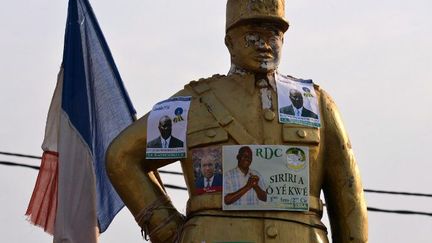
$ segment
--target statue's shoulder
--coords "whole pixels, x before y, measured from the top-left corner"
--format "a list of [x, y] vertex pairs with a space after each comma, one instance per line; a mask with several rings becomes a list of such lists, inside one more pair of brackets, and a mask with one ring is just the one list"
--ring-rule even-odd
[[222, 84], [226, 82], [229, 82], [229, 77], [225, 75], [217, 74], [215, 74], [210, 77], [206, 78], [202, 78], [198, 80], [194, 80], [185, 85], [183, 90], [188, 93], [192, 96], [199, 96], [199, 95], [208, 91], [212, 89], [211, 87], [216, 83], [220, 83]]
[[188, 146], [190, 147], [201, 146], [206, 144], [222, 142], [228, 140], [228, 135], [209, 111], [207, 104], [202, 101], [202, 97], [212, 93], [214, 90], [215, 84], [228, 82], [227, 76], [217, 74], [210, 77], [192, 81], [185, 85], [182, 91], [182, 95], [186, 94], [192, 97], [188, 118]]

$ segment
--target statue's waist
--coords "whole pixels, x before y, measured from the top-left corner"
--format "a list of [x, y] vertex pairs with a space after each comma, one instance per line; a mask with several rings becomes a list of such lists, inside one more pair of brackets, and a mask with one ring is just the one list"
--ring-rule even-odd
[[[213, 194], [208, 194], [193, 196], [188, 200], [187, 205], [187, 215], [195, 212], [209, 209], [212, 210], [222, 210], [222, 197], [221, 193], [215, 193]], [[309, 212], [314, 213], [321, 217], [323, 209], [323, 204], [321, 200], [317, 197], [313, 196], [309, 196]], [[260, 211], [262, 212], [267, 212], [269, 211]]]
[[187, 207], [187, 217], [205, 216], [212, 217], [224, 217], [260, 219], [264, 219], [284, 221], [297, 221], [309, 225], [316, 225], [314, 224], [322, 225], [321, 220], [323, 209], [323, 203], [318, 197], [312, 196], [309, 197], [309, 211], [302, 212], [294, 211], [275, 211], [271, 210], [253, 211], [244, 211], [238, 210], [222, 211], [222, 195], [218, 193], [216, 194], [208, 194], [192, 197], [188, 200]]
[[222, 196], [219, 194], [192, 197], [188, 202], [187, 215], [186, 223], [182, 226], [179, 242], [249, 242], [257, 243], [292, 242], [319, 243], [328, 243], [326, 226], [321, 222], [322, 208], [322, 203], [318, 197], [310, 197], [310, 210], [305, 212], [287, 211], [272, 211], [268, 210], [258, 211], [244, 211], [240, 210], [230, 211], [222, 211], [221, 206]]

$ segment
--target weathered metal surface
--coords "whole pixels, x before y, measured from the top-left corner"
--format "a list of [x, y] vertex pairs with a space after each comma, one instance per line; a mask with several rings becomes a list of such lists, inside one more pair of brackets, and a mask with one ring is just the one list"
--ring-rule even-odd
[[[367, 242], [367, 212], [359, 173], [348, 137], [336, 106], [327, 93], [318, 86], [314, 86], [319, 101], [321, 124], [320, 128], [307, 127], [300, 125], [282, 124], [275, 118], [278, 110], [277, 93], [271, 86], [279, 61], [279, 55], [285, 29], [279, 22], [284, 20], [283, 11], [272, 9], [269, 14], [272, 18], [256, 18], [252, 21], [243, 21], [239, 24], [234, 24], [234, 14], [245, 12], [236, 5], [250, 3], [262, 3], [264, 7], [276, 3], [284, 5], [283, 1], [260, 0], [230, 1], [228, 3], [226, 44], [231, 54], [232, 66], [228, 76], [218, 75], [188, 84], [174, 96], [193, 96], [189, 112], [187, 133], [188, 155], [181, 162], [190, 197], [185, 218], [173, 207], [158, 175], [152, 171], [177, 160], [145, 160], [147, 133], [147, 114], [121, 133], [110, 146], [107, 159], [107, 169], [114, 186], [142, 228], [146, 230], [153, 242], [236, 242], [308, 242], [312, 243], [327, 242], [327, 228], [321, 223], [322, 211], [322, 204], [318, 198], [323, 190], [332, 230], [333, 242]], [[221, 192], [206, 194], [196, 194], [195, 181], [191, 149], [236, 144], [278, 144], [308, 146], [309, 150], [310, 184], [310, 210], [306, 212], [272, 211], [222, 211], [222, 199]], [[266, 79], [270, 85], [265, 88], [266, 96], [261, 93], [262, 85], [256, 85], [257, 80]], [[275, 20], [274, 16], [276, 12], [279, 19]]]

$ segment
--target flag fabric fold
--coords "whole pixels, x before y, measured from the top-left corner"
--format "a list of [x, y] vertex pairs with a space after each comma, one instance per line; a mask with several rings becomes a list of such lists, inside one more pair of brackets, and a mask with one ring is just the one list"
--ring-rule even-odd
[[69, 0], [62, 67], [49, 111], [43, 145], [44, 154], [35, 188], [26, 213], [31, 222], [42, 227], [48, 232], [54, 234], [54, 242], [96, 242], [98, 233], [104, 232], [115, 216], [124, 205], [110, 183], [105, 170], [105, 153], [111, 141], [125, 128], [133, 122], [135, 115], [135, 111], [131, 103], [113, 59], [88, 0]]

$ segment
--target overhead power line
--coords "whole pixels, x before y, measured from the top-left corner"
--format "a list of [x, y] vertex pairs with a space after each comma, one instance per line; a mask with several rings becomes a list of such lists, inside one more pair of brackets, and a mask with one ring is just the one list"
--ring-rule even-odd
[[[369, 189], [364, 189], [364, 192], [369, 193], [385, 194], [400, 195], [407, 196], [428, 197], [432, 197], [432, 194], [418, 193], [407, 192], [395, 191], [377, 190]], [[0, 154], [10, 156], [29, 158], [36, 159], [42, 159], [42, 157], [38, 156], [30, 155], [26, 154], [16, 153], [6, 152], [0, 151]], [[18, 166], [30, 168], [35, 169], [39, 169], [39, 167], [30, 165], [15, 163], [14, 162], [2, 161], [0, 164], [14, 166]], [[174, 171], [162, 170], [158, 170], [159, 173], [166, 174], [179, 175], [183, 175], [183, 173]], [[170, 186], [177, 187], [179, 187], [174, 185], [170, 185], [165, 187], [170, 188]], [[174, 189], [181, 189], [179, 188], [171, 188]]]
[[5, 161], [0, 161], [1, 166], [2, 165], [13, 166], [23, 167], [39, 170], [40, 168], [39, 166], [35, 166], [23, 164], [11, 162]]
[[27, 158], [38, 159], [42, 159], [42, 157], [38, 156], [24, 154], [16, 153], [4, 152], [0, 151], [0, 154], [9, 156], [22, 157]]
[[164, 182], [164, 187], [172, 189], [180, 190], [184, 190], [187, 191], [187, 188], [186, 187], [176, 186], [178, 185], [166, 184]]
[[[395, 210], [381, 209], [373, 207], [367, 207], [367, 210], [373, 212], [389, 213], [398, 214], [411, 215], [415, 215], [432, 216], [432, 213], [418, 211], [402, 210]], [[170, 184], [165, 184], [163, 185], [167, 188], [181, 190], [187, 190], [187, 188], [186, 187], [182, 187]]]
[[432, 213], [418, 211], [400, 210], [392, 210], [382, 209], [371, 207], [367, 207], [367, 210], [370, 211], [376, 212], [389, 213], [399, 214], [412, 215], [417, 215], [432, 216]]
[[174, 171], [159, 170], [158, 171], [159, 173], [168, 174], [179, 175], [183, 175], [183, 173]]
[[389, 194], [399, 195], [414, 196], [428, 197], [432, 197], [432, 194], [414, 193], [404, 192], [390, 191], [378, 190], [364, 189], [365, 192], [372, 193]]
[[[398, 214], [411, 215], [415, 215], [432, 216], [432, 213], [426, 212], [417, 211], [403, 210], [394, 210], [382, 209], [371, 207], [367, 207], [368, 211], [376, 212], [389, 213]], [[392, 194], [402, 195], [415, 196], [422, 196], [431, 197], [431, 195], [429, 194], [416, 193], [398, 192], [390, 191], [374, 190], [364, 189], [365, 192], [377, 193]], [[35, 166], [24, 164], [6, 161], [0, 161], [0, 165], [14, 166], [23, 167], [39, 170], [40, 168], [39, 166]], [[188, 189], [185, 187], [179, 186], [171, 184], [163, 184], [167, 188], [186, 191]], [[0, 154], [16, 156], [20, 157], [24, 157], [37, 158], [37, 156], [32, 156], [20, 154], [0, 152]], [[179, 175], [184, 175], [180, 172], [161, 170], [157, 170], [161, 173]]]

